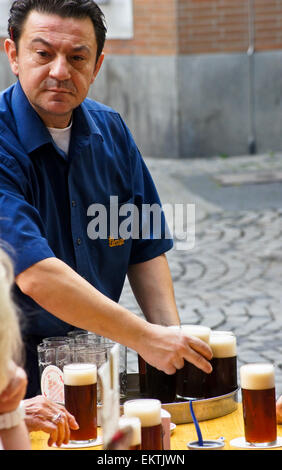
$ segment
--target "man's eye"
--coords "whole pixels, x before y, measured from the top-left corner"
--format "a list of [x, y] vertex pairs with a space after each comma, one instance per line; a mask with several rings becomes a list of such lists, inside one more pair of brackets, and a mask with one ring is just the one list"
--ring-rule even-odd
[[45, 58], [47, 58], [49, 56], [48, 52], [39, 50], [38, 49], [37, 53], [40, 57]]
[[76, 55], [72, 57], [72, 60], [77, 61], [77, 62], [85, 60], [84, 57]]

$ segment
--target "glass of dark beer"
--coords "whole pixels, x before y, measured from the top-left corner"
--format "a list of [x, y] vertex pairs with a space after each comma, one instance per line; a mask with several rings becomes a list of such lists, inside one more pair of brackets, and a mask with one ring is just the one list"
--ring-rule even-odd
[[[185, 360], [183, 368], [177, 371], [177, 383], [176, 387], [177, 393], [177, 398], [186, 400], [190, 400], [192, 398], [205, 398], [206, 388], [206, 384], [207, 374], [195, 366], [191, 363]], [[211, 329], [209, 327], [198, 325], [182, 325], [181, 330], [184, 334], [191, 337], [192, 336], [196, 337], [209, 344], [210, 338]]]
[[161, 401], [154, 399], [138, 399], [134, 400], [129, 400], [124, 403], [124, 415], [127, 417], [139, 417], [141, 424], [141, 450], [162, 450], [163, 448], [162, 434], [161, 411]]
[[211, 362], [213, 369], [211, 373], [206, 376], [206, 389], [205, 398], [215, 397], [227, 394], [233, 392], [238, 388], [237, 379], [237, 354], [236, 337], [231, 333], [223, 332], [217, 331], [219, 332], [211, 332], [210, 339], [210, 345], [213, 355]]
[[258, 363], [256, 364], [247, 364], [240, 367], [240, 378], [241, 384], [244, 422], [245, 438], [246, 442], [253, 446], [266, 447], [275, 444], [277, 437], [276, 410], [275, 385], [274, 365], [267, 363]]
[[[176, 397], [176, 373], [171, 375], [167, 374], [162, 371], [157, 369], [144, 361], [142, 357], [138, 355], [139, 377], [140, 392], [144, 397], [157, 399], [164, 403], [171, 403], [175, 401]], [[173, 325], [166, 328], [177, 330], [180, 331], [180, 325]]]
[[70, 430], [70, 441], [75, 444], [95, 441], [97, 437], [97, 368], [95, 364], [89, 363], [73, 363], [64, 366], [64, 384], [65, 406], [68, 411], [74, 416], [79, 426], [79, 430]]
[[164, 372], [159, 370], [147, 363], [146, 364], [146, 396], [152, 398], [157, 399], [161, 401], [161, 403], [171, 403], [175, 401], [176, 397], [176, 374], [169, 375]]
[[132, 431], [132, 435], [129, 450], [141, 450], [141, 423], [139, 418], [137, 417], [131, 417], [121, 416], [119, 420], [119, 429], [121, 430], [125, 429], [129, 427]]

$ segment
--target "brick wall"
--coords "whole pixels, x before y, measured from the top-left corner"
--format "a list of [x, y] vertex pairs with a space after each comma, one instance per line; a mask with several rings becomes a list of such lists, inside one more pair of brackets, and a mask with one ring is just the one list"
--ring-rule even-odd
[[[249, 42], [248, 17], [248, 0], [134, 0], [134, 38], [128, 41], [108, 40], [106, 47], [106, 51], [113, 54], [172, 55], [176, 53], [185, 54], [243, 52], [247, 50]], [[255, 49], [259, 51], [282, 49], [282, 0], [254, 0], [255, 26]]]
[[179, 0], [178, 5], [179, 39], [179, 53], [184, 54], [191, 54], [221, 52], [245, 51], [248, 46], [248, 4], [247, 0]]
[[177, 19], [176, 0], [133, 0], [134, 16], [134, 38], [130, 40], [108, 40], [106, 44], [106, 52], [112, 54], [125, 54], [148, 55], [175, 55], [178, 49], [177, 28]]
[[[210, 52], [244, 52], [248, 47], [249, 39], [248, 24], [249, 20], [247, 0], [178, 0], [178, 7], [179, 41], [179, 52], [183, 54], [212, 53]], [[254, 0], [254, 7], [255, 47], [257, 51], [267, 50], [282, 49], [282, 0]]]

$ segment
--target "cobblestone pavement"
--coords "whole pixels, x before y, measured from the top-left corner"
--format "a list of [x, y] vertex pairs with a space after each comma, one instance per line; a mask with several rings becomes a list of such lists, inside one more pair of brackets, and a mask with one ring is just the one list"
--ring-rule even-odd
[[[231, 330], [236, 334], [238, 347], [238, 370], [241, 364], [249, 362], [270, 361], [274, 363], [276, 368], [276, 392], [278, 397], [282, 392], [282, 221], [282, 183], [276, 180], [282, 168], [282, 155], [278, 154], [267, 155], [189, 160], [159, 160], [147, 157], [146, 162], [154, 179], [163, 203], [194, 203], [196, 208], [196, 239], [195, 248], [188, 250], [179, 250], [175, 248], [167, 254], [174, 282], [175, 294], [180, 316], [182, 323], [193, 323], [207, 325], [214, 329]], [[216, 182], [215, 177], [226, 174], [249, 179], [265, 177], [266, 183], [243, 184], [225, 187]], [[141, 314], [127, 282], [121, 298], [121, 303], [139, 315]], [[137, 371], [136, 352], [128, 351], [128, 371]]]

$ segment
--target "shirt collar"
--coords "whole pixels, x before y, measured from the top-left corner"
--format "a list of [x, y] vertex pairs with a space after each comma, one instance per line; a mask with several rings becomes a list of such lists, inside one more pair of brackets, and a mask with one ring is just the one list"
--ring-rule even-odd
[[84, 137], [88, 137], [92, 134], [99, 135], [103, 141], [103, 137], [101, 132], [88, 110], [85, 101], [80, 106], [75, 109], [73, 114], [74, 120], [73, 119], [74, 127], [74, 132], [79, 135]]
[[48, 143], [52, 143], [52, 138], [47, 128], [39, 116], [30, 104], [24, 92], [23, 91], [19, 81], [15, 85], [12, 95], [12, 106], [18, 133], [21, 142], [27, 153], [30, 153], [41, 146]]
[[[12, 106], [18, 133], [21, 142], [27, 152], [30, 153], [43, 145], [54, 142], [46, 126], [29, 102], [23, 90], [19, 81], [17, 81], [13, 90], [12, 97]], [[87, 138], [92, 134], [97, 134], [103, 139], [100, 129], [97, 126], [84, 103], [83, 103], [74, 110], [74, 131], [83, 138], [83, 137]]]

